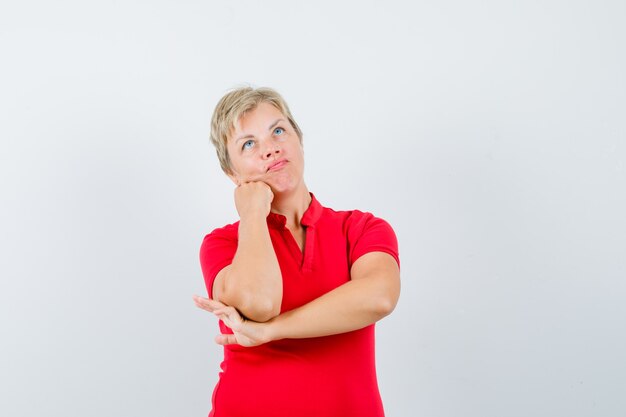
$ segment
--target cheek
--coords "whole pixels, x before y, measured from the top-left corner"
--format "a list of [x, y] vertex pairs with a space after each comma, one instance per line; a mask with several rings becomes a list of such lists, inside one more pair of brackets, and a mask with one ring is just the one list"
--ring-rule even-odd
[[304, 162], [304, 150], [300, 147], [298, 151], [298, 157], [302, 164], [303, 166]]
[[290, 153], [300, 159], [302, 159], [304, 154], [303, 147], [298, 143], [300, 142], [295, 142], [297, 143], [293, 143], [289, 148]]
[[247, 175], [256, 174], [259, 170], [258, 166], [254, 164], [250, 163], [250, 161], [243, 161], [240, 165], [240, 173], [243, 175]]
[[236, 169], [241, 170], [245, 170], [250, 164], [249, 158], [246, 158], [245, 155], [238, 153], [231, 152], [230, 155], [231, 166]]

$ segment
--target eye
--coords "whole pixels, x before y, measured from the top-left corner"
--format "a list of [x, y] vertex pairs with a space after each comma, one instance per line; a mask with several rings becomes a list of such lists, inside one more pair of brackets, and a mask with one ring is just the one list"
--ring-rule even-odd
[[284, 133], [284, 129], [280, 127], [277, 127], [276, 129], [275, 127], [274, 134], [278, 135], [282, 135], [280, 134]]
[[247, 140], [242, 146], [242, 150], [250, 149], [254, 144], [254, 141], [252, 140]]

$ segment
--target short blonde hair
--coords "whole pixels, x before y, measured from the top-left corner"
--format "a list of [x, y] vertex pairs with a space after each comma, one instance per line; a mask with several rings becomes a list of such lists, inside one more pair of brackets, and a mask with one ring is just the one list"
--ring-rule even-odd
[[235, 128], [235, 124], [248, 112], [254, 110], [260, 103], [265, 102], [272, 105], [282, 112], [294, 129], [301, 143], [302, 143], [302, 132], [292, 116], [287, 104], [280, 94], [271, 88], [263, 87], [259, 88], [245, 87], [240, 87], [229, 92], [220, 99], [214, 111], [211, 122], [211, 127], [210, 140], [215, 147], [222, 170], [227, 174], [233, 174], [231, 164], [227, 148], [228, 139]]

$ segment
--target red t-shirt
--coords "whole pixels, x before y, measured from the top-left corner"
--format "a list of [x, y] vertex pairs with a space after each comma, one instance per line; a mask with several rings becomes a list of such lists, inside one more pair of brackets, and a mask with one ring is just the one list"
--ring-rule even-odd
[[[383, 417], [384, 413], [376, 378], [374, 328], [373, 324], [362, 329], [342, 334], [315, 338], [278, 340], [254, 347], [225, 346], [219, 381], [213, 392], [211, 417]], [[390, 225], [381, 219], [360, 211], [336, 211], [321, 206], [312, 193], [312, 200], [300, 223], [307, 228], [304, 254], [285, 225], [286, 220], [284, 216], [271, 212], [267, 219], [271, 240], [280, 265], [283, 281], [283, 296], [281, 312], [292, 310], [313, 300], [350, 280], [350, 267], [360, 256], [373, 251], [387, 252], [399, 262], [396, 236]], [[232, 262], [238, 243], [238, 222], [215, 230], [204, 238], [200, 252], [200, 259], [206, 286], [210, 298], [214, 279], [219, 271]], [[222, 333], [233, 333], [221, 320], [219, 324]]]

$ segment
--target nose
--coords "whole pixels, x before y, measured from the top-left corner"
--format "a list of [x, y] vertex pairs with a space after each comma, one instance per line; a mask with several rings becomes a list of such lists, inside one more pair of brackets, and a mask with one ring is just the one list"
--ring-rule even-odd
[[266, 145], [263, 149], [263, 159], [269, 159], [273, 157], [271, 156], [275, 156], [280, 155], [281, 151], [279, 145], [274, 142], [270, 142], [266, 144]]

